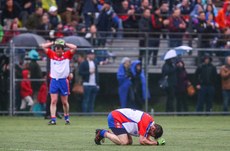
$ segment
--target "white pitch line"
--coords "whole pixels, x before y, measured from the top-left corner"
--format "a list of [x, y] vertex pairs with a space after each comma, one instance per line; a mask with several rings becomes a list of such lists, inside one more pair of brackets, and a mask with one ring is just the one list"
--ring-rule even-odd
[[8, 150], [12, 151], [10, 150], [15, 151], [46, 151], [44, 150], [39, 150], [29, 149], [25, 149], [11, 148], [0, 148], [1, 151], [1, 149]]

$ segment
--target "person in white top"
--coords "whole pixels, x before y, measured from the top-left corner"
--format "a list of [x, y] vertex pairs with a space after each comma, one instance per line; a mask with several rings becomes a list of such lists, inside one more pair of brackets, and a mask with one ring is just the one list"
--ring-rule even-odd
[[[48, 42], [44, 44], [41, 44], [41, 46], [44, 50], [47, 55], [50, 59], [50, 79], [51, 77], [50, 86], [50, 90], [51, 102], [50, 107], [51, 117], [51, 121], [47, 124], [52, 125], [56, 125], [56, 107], [58, 99], [58, 95], [60, 92], [61, 96], [61, 100], [63, 105], [64, 115], [66, 123], [66, 125], [70, 124], [69, 119], [69, 105], [68, 101], [69, 89], [69, 83], [68, 78], [70, 71], [69, 63], [73, 56], [76, 50], [76, 46], [72, 44], [68, 43], [65, 43], [65, 41], [61, 39], [57, 39], [54, 43], [52, 42]], [[54, 45], [54, 51], [49, 48], [53, 45]], [[69, 48], [69, 50], [65, 51], [64, 50], [65, 46]]]
[[94, 50], [91, 50], [87, 52], [87, 59], [82, 63], [81, 64], [79, 68], [79, 73], [82, 77], [83, 81], [84, 92], [82, 106], [82, 111], [85, 112], [93, 112], [94, 110], [95, 99], [99, 88], [98, 83], [98, 78], [97, 63], [94, 61], [95, 57]]

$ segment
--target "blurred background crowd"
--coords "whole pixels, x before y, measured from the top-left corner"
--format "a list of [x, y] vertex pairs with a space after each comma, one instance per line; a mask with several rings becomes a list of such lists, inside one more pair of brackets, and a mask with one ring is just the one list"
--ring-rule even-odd
[[[68, 35], [79, 34], [88, 38], [98, 36], [106, 37], [108, 34], [102, 33], [98, 35], [94, 34], [98, 31], [110, 31], [117, 32], [117, 37], [122, 37], [122, 31], [142, 31], [155, 32], [157, 33], [163, 31], [177, 33], [184, 33], [186, 37], [186, 32], [203, 33], [216, 33], [200, 37], [207, 40], [201, 41], [200, 47], [224, 47], [228, 45], [223, 39], [227, 39], [229, 36], [230, 19], [229, 14], [230, 10], [229, 1], [225, 0], [225, 2], [216, 0], [134, 0], [2, 0], [1, 3], [2, 10], [1, 15], [1, 42], [6, 43], [15, 35], [19, 34], [21, 30], [35, 30], [38, 34], [43, 36], [47, 39], [59, 38]], [[181, 45], [181, 39], [184, 35], [180, 34], [178, 35], [169, 35], [169, 39], [178, 39], [176, 40], [171, 40], [169, 44], [171, 47]], [[94, 41], [95, 44], [103, 46], [106, 42], [102, 40], [98, 42]], [[150, 42], [150, 45], [157, 46], [157, 42]], [[218, 33], [224, 33], [223, 37], [218, 37]], [[151, 36], [159, 37], [159, 34], [155, 34]], [[217, 43], [217, 38], [222, 39], [222, 40]]]
[[[123, 39], [130, 37], [129, 32], [135, 32], [148, 33], [148, 38], [139, 40], [139, 47], [147, 47], [154, 48], [149, 52], [149, 56], [153, 55], [152, 60], [148, 59], [148, 63], [156, 67], [160, 44], [160, 38], [164, 38], [168, 40], [167, 44], [169, 48], [177, 47], [183, 45], [183, 40], [188, 39], [197, 39], [197, 48], [202, 48], [206, 49], [213, 48], [230, 49], [230, 0], [2, 0], [0, 17], [1, 21], [0, 28], [0, 42], [2, 46], [7, 45], [12, 38], [25, 32], [31, 32], [39, 35], [50, 41], [67, 36], [75, 35], [83, 37], [89, 41], [93, 47], [105, 47], [108, 42], [105, 38], [112, 37]], [[138, 56], [134, 61], [127, 57], [122, 59], [117, 73], [118, 87], [120, 106], [124, 107], [143, 108], [144, 100], [151, 98], [146, 86], [144, 72], [142, 68], [145, 51], [140, 51]], [[188, 111], [187, 103], [185, 102], [187, 94], [184, 94], [188, 85], [192, 85], [191, 80], [188, 79], [183, 60], [181, 58], [174, 60], [166, 60], [162, 68], [162, 76], [168, 75], [169, 86], [166, 91], [167, 96], [166, 107], [165, 111]], [[230, 54], [225, 51], [200, 51], [197, 56], [202, 57], [202, 66], [198, 65], [195, 74], [194, 87], [201, 92], [198, 96], [196, 111], [202, 111], [206, 102], [206, 111], [211, 111], [213, 94], [217, 74], [217, 70], [213, 64], [211, 67], [212, 60], [211, 56], [217, 56], [226, 57]], [[30, 50], [28, 57], [30, 62], [25, 64], [24, 59], [25, 53], [22, 49], [22, 54], [16, 65], [16, 78], [42, 79], [45, 78], [47, 73], [40, 68], [36, 60], [46, 60], [46, 57], [38, 50]], [[47, 98], [41, 98], [47, 91], [42, 83], [32, 81], [32, 91], [29, 95], [37, 102], [41, 99], [42, 109], [44, 111]], [[82, 76], [78, 72], [78, 68], [83, 61], [87, 58], [88, 54], [80, 54], [74, 60], [72, 73], [75, 81], [76, 75]], [[1, 62], [1, 81], [2, 88], [7, 86], [4, 79], [8, 77], [9, 73], [5, 72], [8, 68], [4, 65], [9, 64], [8, 58], [1, 57]], [[224, 93], [223, 97], [225, 100], [224, 111], [227, 111], [230, 94], [230, 87], [223, 87]], [[107, 58], [103, 58], [97, 57], [98, 65], [102, 65], [110, 63]], [[16, 106], [17, 110], [25, 110], [25, 106], [21, 105], [21, 99], [19, 96]], [[22, 84], [18, 84], [16, 94], [21, 97]], [[108, 57], [116, 57], [109, 51], [100, 51]], [[74, 99], [82, 100], [81, 96], [73, 96]], [[6, 110], [7, 102], [3, 103], [2, 108]], [[34, 102], [27, 102], [27, 106], [31, 107]], [[178, 105], [174, 108], [175, 101], [173, 101], [175, 96]], [[1, 93], [2, 97], [9, 97], [4, 95], [7, 93]], [[227, 61], [226, 69], [227, 71], [229, 66]], [[178, 83], [182, 78], [184, 83]], [[129, 104], [128, 97], [131, 101], [132, 106]], [[8, 91], [4, 88], [1, 92]], [[79, 107], [77, 111], [83, 111]], [[223, 58], [222, 63], [226, 64]], [[29, 73], [22, 70], [29, 70]], [[141, 36], [137, 34], [131, 36]], [[188, 40], [190, 46], [192, 42]], [[4, 49], [0, 49], [2, 54]], [[207, 67], [205, 61], [208, 60]], [[130, 85], [132, 85], [132, 89], [130, 91]], [[72, 86], [76, 83], [73, 81]], [[201, 85], [204, 89], [200, 89]], [[175, 87], [178, 88], [175, 92]], [[93, 55], [92, 59], [95, 59]]]

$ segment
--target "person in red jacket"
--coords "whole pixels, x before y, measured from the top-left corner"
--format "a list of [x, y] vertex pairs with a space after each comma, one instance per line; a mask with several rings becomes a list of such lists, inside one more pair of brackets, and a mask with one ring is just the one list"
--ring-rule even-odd
[[[45, 109], [47, 98], [47, 96], [48, 90], [46, 81], [44, 81], [41, 85], [39, 90], [38, 93], [37, 100], [40, 105], [42, 110], [46, 110]], [[43, 78], [46, 79], [46, 73], [43, 73]]]
[[29, 79], [30, 78], [30, 74], [28, 69], [24, 69], [22, 72], [23, 81], [21, 82], [20, 87], [20, 94], [22, 99], [20, 108], [21, 110], [25, 110], [27, 106], [27, 104], [30, 109], [31, 109], [31, 108], [34, 103], [34, 102], [31, 96], [32, 96], [33, 92], [31, 85], [31, 83]]
[[224, 30], [226, 28], [230, 28], [230, 1], [226, 1], [223, 6], [222, 9], [220, 9], [216, 18], [216, 21], [219, 25], [221, 30]]

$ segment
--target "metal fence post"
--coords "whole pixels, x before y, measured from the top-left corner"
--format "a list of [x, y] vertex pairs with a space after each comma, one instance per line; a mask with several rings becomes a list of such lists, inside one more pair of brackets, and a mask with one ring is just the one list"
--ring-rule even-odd
[[15, 99], [14, 93], [15, 95], [14, 90], [15, 90], [14, 87], [14, 57], [16, 55], [14, 55], [15, 50], [12, 39], [10, 42], [10, 54], [9, 52], [10, 56], [10, 84], [9, 99], [9, 115], [12, 116], [13, 116], [14, 110], [14, 97]]
[[15, 113], [15, 109], [16, 109], [15, 105], [16, 101], [15, 103], [16, 99], [16, 85], [15, 81], [16, 83], [15, 70], [15, 55], [16, 57], [15, 52], [16, 48], [15, 50], [15, 46], [13, 43], [13, 50], [12, 48], [13, 52], [13, 58], [12, 56], [13, 60], [12, 64], [13, 62], [12, 67], [12, 79], [13, 77], [12, 82], [12, 115], [16, 114]]
[[148, 112], [148, 65], [149, 51], [149, 47], [148, 47], [149, 45], [149, 34], [147, 33], [145, 33], [145, 41], [146, 39], [145, 43], [145, 47], [148, 49], [143, 50], [145, 51], [145, 71], [146, 85], [145, 100], [145, 111]]

